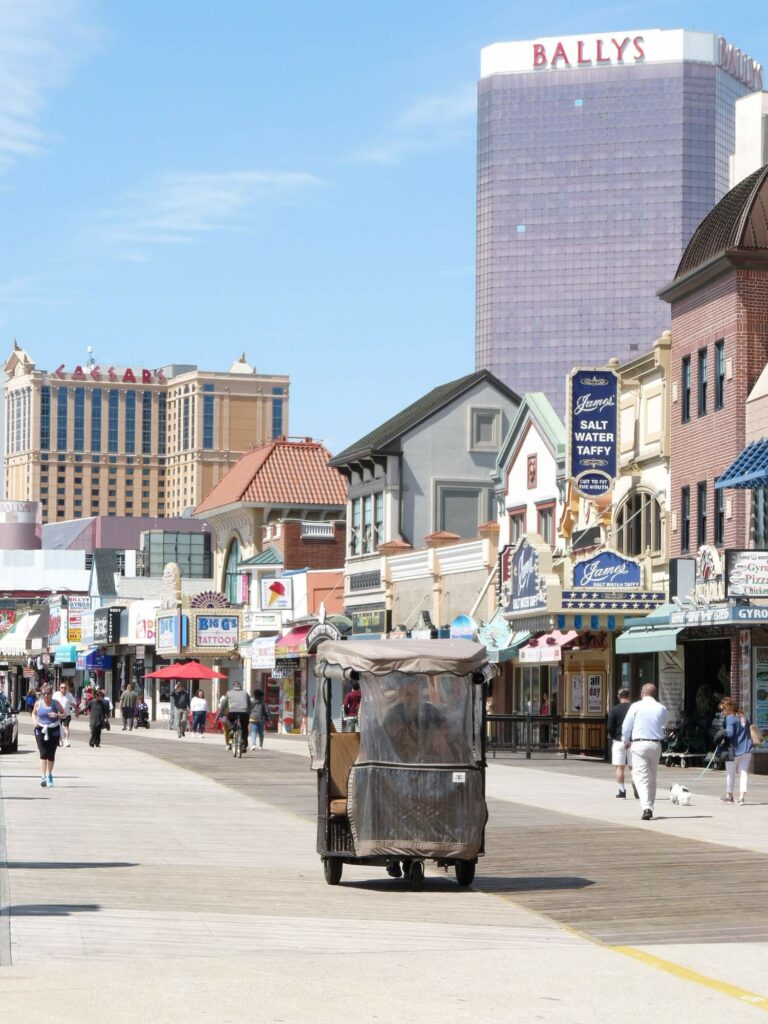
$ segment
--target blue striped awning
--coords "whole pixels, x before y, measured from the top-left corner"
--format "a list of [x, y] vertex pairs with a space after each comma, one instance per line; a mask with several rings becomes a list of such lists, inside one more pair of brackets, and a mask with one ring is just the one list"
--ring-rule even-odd
[[754, 489], [764, 486], [768, 486], [768, 439], [762, 439], [758, 441], [750, 442], [719, 478], [715, 484], [715, 489]]

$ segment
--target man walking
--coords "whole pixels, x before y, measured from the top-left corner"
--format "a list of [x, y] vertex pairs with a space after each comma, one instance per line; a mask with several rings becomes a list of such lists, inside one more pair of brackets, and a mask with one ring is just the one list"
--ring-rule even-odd
[[623, 723], [622, 736], [626, 749], [631, 746], [633, 779], [638, 791], [642, 806], [642, 820], [652, 820], [657, 786], [657, 772], [661, 750], [661, 743], [669, 717], [669, 711], [656, 700], [656, 686], [647, 682], [641, 689], [641, 700], [631, 704]]
[[123, 720], [123, 731], [132, 731], [134, 727], [134, 723], [137, 698], [137, 694], [133, 690], [132, 683], [128, 682], [121, 696], [120, 704]]
[[[625, 766], [632, 767], [631, 752], [625, 745], [622, 738], [622, 730], [625, 718], [630, 708], [630, 690], [626, 687], [622, 687], [617, 694], [619, 702], [609, 711], [607, 725], [607, 733], [612, 745], [611, 754], [612, 765], [616, 767], [616, 779], [618, 787], [617, 798], [626, 799], [625, 779]], [[638, 797], [638, 790], [633, 782], [633, 791], [636, 799]]]

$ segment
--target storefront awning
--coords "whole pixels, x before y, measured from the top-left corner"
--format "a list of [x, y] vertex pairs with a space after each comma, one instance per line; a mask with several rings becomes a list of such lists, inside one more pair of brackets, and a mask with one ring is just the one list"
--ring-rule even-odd
[[0, 642], [0, 657], [24, 657], [27, 652], [27, 640], [33, 628], [40, 618], [39, 614], [27, 613], [18, 620], [12, 629], [7, 632]]
[[490, 663], [499, 664], [507, 662], [515, 658], [518, 654], [520, 648], [530, 640], [531, 634], [527, 631], [523, 630], [515, 633], [510, 636], [508, 643], [505, 647], [500, 648], [496, 648], [486, 645], [486, 652]]
[[616, 639], [616, 654], [627, 654], [650, 653], [675, 650], [677, 646], [677, 637], [681, 630], [680, 628], [662, 628], [636, 627], [627, 630]]
[[277, 640], [275, 644], [275, 658], [296, 657], [307, 654], [306, 639], [309, 632], [312, 626], [302, 626], [296, 628], [281, 636]]
[[768, 485], [768, 440], [763, 439], [749, 443], [739, 455], [716, 481], [715, 488], [719, 490], [726, 489], [754, 489]]
[[562, 649], [571, 645], [578, 639], [578, 633], [574, 630], [563, 633], [558, 630], [554, 630], [548, 633], [533, 639], [519, 649], [518, 655], [521, 663], [553, 663], [562, 661]]

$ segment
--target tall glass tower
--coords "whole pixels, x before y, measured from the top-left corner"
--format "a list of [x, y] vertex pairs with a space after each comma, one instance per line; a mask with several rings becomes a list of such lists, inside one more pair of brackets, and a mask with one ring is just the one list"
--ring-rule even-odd
[[734, 147], [735, 100], [762, 87], [762, 67], [722, 38], [709, 33], [676, 30], [635, 31], [495, 44], [482, 50], [478, 108], [476, 367], [488, 369], [517, 391], [544, 390], [558, 411], [563, 412], [566, 374], [574, 365], [600, 365], [613, 355], [623, 362], [646, 350], [670, 323], [669, 306], [658, 299], [655, 291], [671, 279], [692, 232], [729, 187], [729, 159]]

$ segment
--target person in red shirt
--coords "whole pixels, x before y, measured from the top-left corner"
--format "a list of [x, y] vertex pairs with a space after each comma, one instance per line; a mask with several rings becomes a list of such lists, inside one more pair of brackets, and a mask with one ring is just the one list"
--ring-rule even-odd
[[360, 685], [358, 681], [353, 681], [350, 686], [350, 689], [344, 698], [343, 703], [344, 720], [343, 725], [343, 731], [348, 732], [356, 732], [358, 729], [358, 719], [361, 696]]

